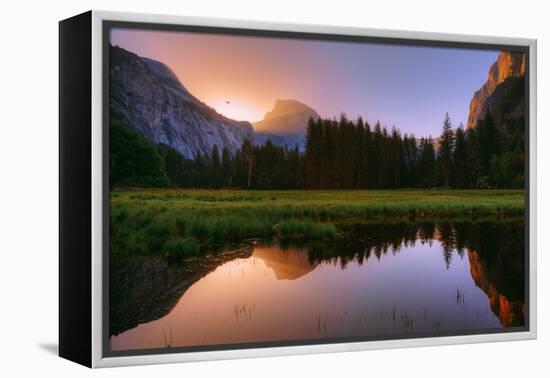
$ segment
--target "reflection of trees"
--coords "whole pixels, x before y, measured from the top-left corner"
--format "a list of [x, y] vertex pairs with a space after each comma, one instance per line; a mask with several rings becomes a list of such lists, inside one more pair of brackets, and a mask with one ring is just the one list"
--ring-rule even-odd
[[454, 226], [450, 223], [440, 223], [437, 227], [439, 234], [439, 239], [441, 243], [442, 247], [442, 251], [446, 267], [448, 269], [452, 261], [452, 255], [456, 245], [455, 230]]
[[435, 223], [431, 222], [427, 222], [423, 223], [419, 223], [418, 226], [418, 239], [422, 241], [423, 242], [431, 242], [433, 238], [435, 231], [436, 226]]
[[[470, 223], [466, 222], [456, 223], [445, 222], [435, 223], [418, 223], [372, 224], [365, 223], [356, 224], [345, 229], [343, 240], [332, 243], [323, 242], [311, 243], [305, 243], [301, 246], [307, 248], [310, 261], [329, 262], [345, 267], [350, 261], [355, 260], [361, 265], [373, 256], [378, 260], [388, 253], [396, 254], [403, 248], [414, 247], [417, 242], [423, 243], [431, 243], [435, 240], [441, 244], [444, 262], [447, 267], [452, 263], [452, 257], [455, 252], [462, 258], [467, 250], [474, 250], [480, 255], [483, 261], [498, 271], [506, 271], [506, 278], [502, 281], [507, 281], [511, 278], [516, 282], [523, 282], [524, 232], [523, 223], [510, 222], [506, 223], [484, 222]], [[296, 241], [281, 245], [283, 248], [290, 245], [295, 246]]]
[[463, 258], [465, 254], [466, 246], [465, 231], [466, 233], [466, 224], [462, 223], [455, 223], [454, 226], [454, 231], [455, 229], [454, 235], [454, 247], [461, 258]]
[[351, 261], [355, 261], [360, 265], [364, 264], [373, 256], [378, 260], [390, 252], [395, 254], [405, 247], [413, 246], [417, 243], [431, 243], [435, 240], [440, 242], [445, 266], [449, 269], [455, 251], [461, 259], [468, 253], [471, 274], [476, 284], [488, 295], [492, 309], [505, 326], [524, 324], [524, 308], [525, 272], [524, 255], [525, 247], [524, 226], [522, 222], [451, 222], [426, 223], [370, 224], [358, 224], [351, 226], [343, 232], [349, 237], [335, 243], [322, 243], [306, 244], [310, 262], [317, 263], [323, 262], [338, 265], [344, 270]]
[[476, 251], [480, 261], [485, 267], [488, 279], [498, 287], [500, 292], [510, 298], [517, 299], [523, 302], [524, 298], [525, 256], [525, 248], [524, 223], [480, 223], [476, 228], [469, 225], [464, 225], [464, 244], [468, 250]]
[[[401, 223], [397, 224], [386, 225], [376, 224], [355, 224], [344, 230], [344, 233], [349, 236], [335, 243], [317, 242], [304, 244], [308, 251], [309, 258], [311, 262], [327, 262], [345, 268], [350, 261], [357, 261], [360, 265], [365, 262], [373, 255], [378, 261], [385, 255], [389, 253], [396, 254], [404, 247], [414, 246], [417, 241], [419, 230], [418, 225], [409, 223]], [[282, 244], [283, 249], [286, 244]], [[431, 237], [433, 239], [433, 231]]]

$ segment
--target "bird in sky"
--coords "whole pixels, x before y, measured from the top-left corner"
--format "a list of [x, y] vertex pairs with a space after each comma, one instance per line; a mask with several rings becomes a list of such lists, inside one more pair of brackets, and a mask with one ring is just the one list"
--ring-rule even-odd
[[226, 104], [230, 104], [230, 101], [226, 101], [225, 100]]

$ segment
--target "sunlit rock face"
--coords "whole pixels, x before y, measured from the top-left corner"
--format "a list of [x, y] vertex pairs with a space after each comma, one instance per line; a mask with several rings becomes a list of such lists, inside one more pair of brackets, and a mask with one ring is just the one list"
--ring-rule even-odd
[[254, 123], [254, 127], [257, 132], [278, 133], [305, 133], [309, 118], [319, 119], [319, 116], [317, 112], [308, 106], [296, 100], [279, 100], [276, 100], [276, 102], [273, 109], [267, 113], [262, 121], [256, 122]]
[[251, 123], [242, 121], [236, 121], [223, 116], [193, 96], [181, 83], [172, 70], [162, 63], [138, 56], [121, 48], [110, 46], [110, 107], [120, 115], [125, 123], [137, 130], [154, 144], [165, 144], [173, 148], [188, 158], [193, 158], [198, 154], [210, 154], [215, 144], [221, 150], [226, 147], [232, 154], [240, 147], [245, 139], [253, 140], [254, 132]]
[[[519, 77], [525, 74], [525, 55], [522, 53], [515, 53], [502, 51], [497, 60], [491, 67], [488, 74], [488, 78], [486, 82], [474, 95], [471, 101], [468, 122], [468, 128], [474, 127], [479, 119], [483, 119], [487, 112], [493, 110], [500, 103], [505, 91], [503, 87], [497, 91], [497, 87], [501, 84], [506, 82], [509, 77]], [[520, 111], [523, 107], [518, 107]]]
[[475, 283], [479, 288], [485, 292], [489, 299], [490, 306], [493, 312], [499, 319], [503, 327], [518, 326], [523, 326], [525, 318], [525, 306], [523, 302], [515, 301], [508, 298], [500, 292], [495, 285], [489, 278], [485, 264], [480, 259], [476, 251], [468, 250], [468, 256], [470, 264], [470, 272]]
[[316, 120], [320, 118], [319, 114], [312, 108], [296, 100], [277, 100], [272, 110], [266, 114], [263, 120], [254, 123], [254, 128], [256, 132], [255, 138], [256, 144], [260, 145], [266, 143], [269, 139], [274, 145], [285, 146], [292, 148], [296, 147], [302, 152], [305, 147], [305, 138], [308, 121], [311, 117]]
[[276, 251], [272, 248], [257, 247], [254, 252], [253, 256], [260, 258], [265, 264], [269, 268], [273, 271], [277, 280], [294, 280], [302, 277], [314, 270], [317, 266], [319, 262], [313, 262], [309, 260], [308, 253], [302, 250], [290, 248], [283, 251]]

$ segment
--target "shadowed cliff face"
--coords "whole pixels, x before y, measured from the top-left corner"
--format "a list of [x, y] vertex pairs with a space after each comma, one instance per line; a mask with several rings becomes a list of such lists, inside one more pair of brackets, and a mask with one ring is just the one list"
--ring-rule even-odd
[[525, 305], [523, 301], [515, 300], [509, 298], [502, 294], [497, 288], [489, 279], [486, 265], [480, 259], [476, 251], [468, 250], [468, 256], [470, 264], [470, 269], [472, 277], [477, 286], [486, 293], [489, 299], [490, 306], [493, 312], [499, 319], [503, 327], [518, 326], [523, 326], [525, 323]]
[[470, 273], [475, 283], [488, 297], [489, 303], [493, 312], [499, 319], [503, 327], [518, 326], [525, 326], [525, 235], [522, 223], [506, 223], [501, 225], [487, 224], [477, 230], [466, 226], [462, 232], [465, 237], [464, 245], [470, 264]]
[[154, 144], [165, 144], [173, 148], [189, 159], [199, 154], [210, 154], [215, 144], [221, 150], [225, 148], [234, 153], [242, 144], [245, 139], [253, 140], [254, 133], [250, 122], [240, 122], [224, 117], [193, 96], [180, 82], [174, 73], [162, 63], [138, 56], [121, 48], [110, 46], [110, 107], [122, 116], [122, 121], [138, 131]]
[[487, 112], [495, 109], [501, 101], [504, 91], [502, 87], [495, 97], [496, 90], [499, 85], [506, 82], [508, 78], [512, 77], [516, 78], [524, 75], [525, 71], [525, 55], [522, 53], [515, 53], [502, 51], [497, 60], [490, 68], [487, 81], [474, 95], [471, 101], [468, 122], [468, 128], [474, 127], [479, 119], [483, 119]]

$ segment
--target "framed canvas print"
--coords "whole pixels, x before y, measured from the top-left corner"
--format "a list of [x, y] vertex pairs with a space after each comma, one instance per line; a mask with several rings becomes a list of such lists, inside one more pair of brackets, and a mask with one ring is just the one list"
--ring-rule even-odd
[[536, 40], [252, 22], [91, 11], [60, 22], [60, 356], [91, 367], [99, 367], [230, 358], [527, 339], [536, 337], [535, 265], [536, 175]]

